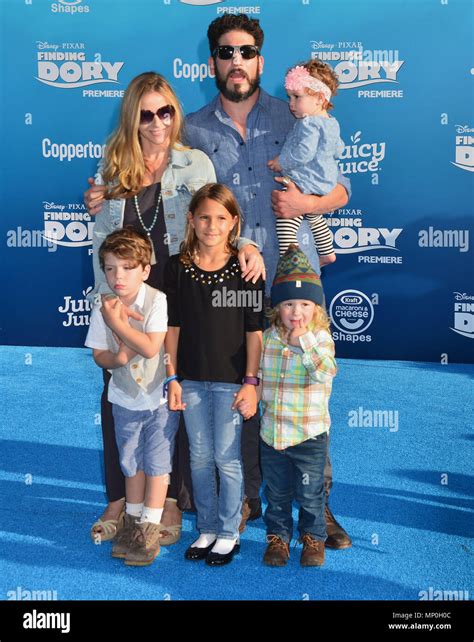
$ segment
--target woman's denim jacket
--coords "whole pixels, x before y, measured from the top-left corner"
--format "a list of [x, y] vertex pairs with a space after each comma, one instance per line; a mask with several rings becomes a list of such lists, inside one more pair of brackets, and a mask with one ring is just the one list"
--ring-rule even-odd
[[[211, 161], [202, 151], [195, 149], [185, 149], [181, 150], [171, 149], [170, 162], [164, 172], [161, 180], [164, 215], [170, 256], [179, 252], [179, 246], [184, 237], [189, 203], [192, 196], [199, 188], [208, 183], [216, 182], [215, 171]], [[100, 267], [98, 253], [100, 246], [107, 235], [123, 226], [125, 199], [105, 200], [102, 210], [96, 217], [93, 233], [93, 263], [95, 282], [95, 286], [88, 298], [93, 299], [96, 294], [110, 293], [110, 290], [106, 282], [104, 273]], [[104, 184], [100, 173], [104, 162], [100, 162], [95, 181], [98, 185]]]

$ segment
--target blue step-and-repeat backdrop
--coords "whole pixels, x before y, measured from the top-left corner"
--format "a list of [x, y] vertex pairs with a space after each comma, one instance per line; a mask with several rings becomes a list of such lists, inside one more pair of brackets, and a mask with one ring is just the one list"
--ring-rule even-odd
[[[265, 32], [263, 87], [272, 94], [286, 99], [282, 82], [288, 66], [315, 56], [331, 64], [340, 78], [340, 89], [333, 103], [346, 146], [339, 164], [344, 174], [352, 180], [353, 195], [347, 206], [328, 215], [338, 261], [324, 270], [324, 285], [339, 357], [474, 362], [473, 203], [474, 146], [472, 30], [473, 2], [467, 0], [236, 0], [4, 0], [0, 3], [2, 67], [2, 174], [1, 207], [4, 292], [3, 298], [2, 343], [15, 345], [82, 346], [90, 313], [86, 296], [93, 284], [91, 251], [93, 223], [82, 202], [87, 177], [94, 174], [107, 137], [116, 125], [120, 100], [129, 81], [142, 71], [157, 70], [172, 83], [187, 112], [197, 110], [215, 95], [216, 89], [207, 64], [207, 26], [216, 16], [241, 12], [260, 19]], [[47, 236], [56, 235], [57, 243], [48, 242]]]

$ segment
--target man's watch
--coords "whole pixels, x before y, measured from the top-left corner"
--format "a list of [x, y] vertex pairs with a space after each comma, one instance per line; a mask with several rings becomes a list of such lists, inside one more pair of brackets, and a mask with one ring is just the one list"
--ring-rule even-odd
[[260, 379], [257, 377], [248, 376], [244, 376], [242, 380], [242, 384], [247, 384], [257, 386], [260, 384]]

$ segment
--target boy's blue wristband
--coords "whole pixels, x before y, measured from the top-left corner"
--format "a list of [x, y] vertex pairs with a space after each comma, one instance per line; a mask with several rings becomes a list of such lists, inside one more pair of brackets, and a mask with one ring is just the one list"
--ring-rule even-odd
[[177, 375], [173, 375], [171, 376], [166, 378], [163, 383], [163, 397], [166, 397], [168, 386], [171, 381], [178, 380], [178, 376]]

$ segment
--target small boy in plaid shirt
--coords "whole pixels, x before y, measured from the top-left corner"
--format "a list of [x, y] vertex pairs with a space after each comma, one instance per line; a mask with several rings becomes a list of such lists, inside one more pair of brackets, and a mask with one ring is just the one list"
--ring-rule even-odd
[[268, 504], [264, 517], [267, 530], [267, 547], [263, 560], [267, 566], [284, 566], [289, 558], [289, 545], [293, 532], [292, 501], [296, 500], [300, 506], [298, 528], [303, 546], [301, 566], [321, 566], [324, 562], [326, 531], [324, 512], [325, 500], [324, 475], [330, 419], [328, 406], [333, 379], [337, 371], [334, 344], [329, 329], [329, 320], [323, 307], [324, 297], [320, 280], [311, 267], [306, 255], [293, 243], [280, 259], [271, 293], [273, 309], [268, 330], [264, 334], [260, 373], [261, 379], [260, 387], [262, 404], [261, 437], [261, 462]]

